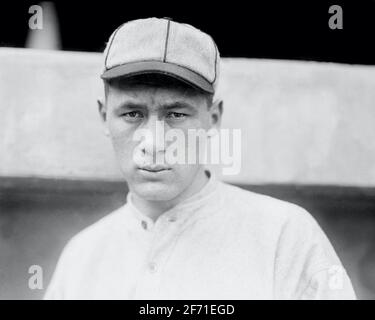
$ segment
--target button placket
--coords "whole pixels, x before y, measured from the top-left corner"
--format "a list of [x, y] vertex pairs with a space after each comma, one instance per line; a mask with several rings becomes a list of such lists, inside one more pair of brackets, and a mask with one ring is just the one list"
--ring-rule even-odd
[[153, 274], [157, 272], [157, 263], [155, 262], [150, 262], [148, 265], [149, 272]]
[[[152, 232], [152, 236], [149, 240], [150, 244], [149, 252], [145, 261], [144, 273], [138, 286], [136, 294], [137, 298], [147, 297], [148, 298], [153, 297], [157, 298], [162, 278], [162, 272], [165, 265], [169, 259], [175, 245], [175, 240], [179, 233], [178, 231], [181, 221], [178, 220], [175, 214], [172, 215], [161, 217], [153, 223]], [[149, 229], [149, 225], [147, 225], [147, 229]]]
[[144, 220], [142, 220], [141, 223], [142, 228], [145, 230], [147, 230], [147, 222]]
[[145, 263], [143, 276], [141, 278], [136, 290], [136, 299], [157, 299], [159, 293], [162, 277], [162, 273], [163, 267], [166, 262], [165, 260], [169, 255], [169, 248], [166, 248], [160, 251], [160, 240], [164, 242], [165, 238], [155, 235], [151, 241], [153, 243], [149, 253], [147, 256]]
[[176, 217], [172, 216], [173, 217], [170, 217], [166, 220], [169, 220], [167, 221], [171, 223], [176, 222], [177, 218], [176, 220]]
[[138, 222], [142, 230], [146, 231], [147, 232], [154, 232], [155, 227], [155, 223], [152, 220], [145, 217], [141, 217], [143, 218]]

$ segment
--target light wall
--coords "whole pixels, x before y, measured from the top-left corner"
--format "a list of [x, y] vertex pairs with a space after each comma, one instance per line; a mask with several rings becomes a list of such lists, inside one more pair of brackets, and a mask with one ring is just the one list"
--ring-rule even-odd
[[[242, 132], [242, 165], [239, 175], [222, 177], [231, 182], [258, 184], [267, 183], [325, 184], [362, 186], [375, 186], [375, 68], [371, 66], [357, 66], [328, 63], [243, 59], [223, 59], [219, 95], [224, 101], [223, 128], [240, 128]], [[116, 180], [122, 180], [109, 140], [104, 136], [97, 110], [96, 98], [104, 92], [100, 78], [102, 55], [95, 53], [87, 53], [1, 48], [0, 53], [0, 176], [41, 177]]]

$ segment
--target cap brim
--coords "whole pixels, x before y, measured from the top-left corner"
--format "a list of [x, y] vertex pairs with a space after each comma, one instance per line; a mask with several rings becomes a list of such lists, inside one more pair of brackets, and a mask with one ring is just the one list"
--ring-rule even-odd
[[189, 84], [202, 90], [209, 93], [214, 93], [213, 85], [209, 82], [203, 77], [197, 73], [187, 68], [174, 64], [165, 62], [157, 61], [144, 61], [140, 62], [129, 63], [117, 66], [105, 71], [101, 76], [102, 79], [107, 80], [122, 77], [128, 77], [137, 75], [142, 74], [151, 74], [153, 73], [164, 74], [172, 77]]

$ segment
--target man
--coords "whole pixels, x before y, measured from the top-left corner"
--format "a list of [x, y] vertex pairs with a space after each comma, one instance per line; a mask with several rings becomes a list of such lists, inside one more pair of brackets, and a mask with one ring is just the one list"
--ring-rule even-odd
[[[99, 102], [99, 110], [129, 188], [126, 204], [80, 233], [71, 240], [64, 250], [46, 295], [48, 299], [355, 299], [351, 283], [329, 241], [309, 213], [295, 205], [219, 182], [200, 162], [180, 164], [163, 161], [171, 144], [156, 130], [160, 122], [165, 131], [178, 130], [186, 136], [189, 130], [219, 129], [223, 103], [213, 99], [219, 76], [219, 52], [211, 37], [191, 26], [164, 19], [151, 18], [132, 21], [122, 25], [112, 34], [105, 50], [104, 73], [105, 100]], [[199, 153], [196, 145], [187, 144], [184, 151], [188, 153]], [[141, 131], [146, 133], [139, 139]]]

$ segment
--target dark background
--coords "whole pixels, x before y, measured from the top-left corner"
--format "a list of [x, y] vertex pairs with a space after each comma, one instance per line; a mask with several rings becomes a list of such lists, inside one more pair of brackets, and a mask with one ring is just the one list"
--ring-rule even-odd
[[[125, 21], [153, 16], [160, 17], [170, 17], [177, 21], [191, 24], [212, 35], [224, 57], [245, 57], [329, 61], [356, 64], [375, 64], [375, 48], [374, 44], [375, 24], [375, 0], [349, 1], [258, 1], [248, 1], [241, 3], [237, 2], [171, 1], [128, 1], [82, 2], [74, 1], [55, 2], [61, 34], [62, 50], [102, 51], [112, 31]], [[8, 1], [2, 5], [0, 24], [0, 46], [23, 47], [28, 33], [29, 6], [38, 2], [22, 1], [13, 3]], [[331, 5], [340, 5], [343, 10], [343, 30], [331, 30], [328, 25], [329, 16], [328, 10]]]

